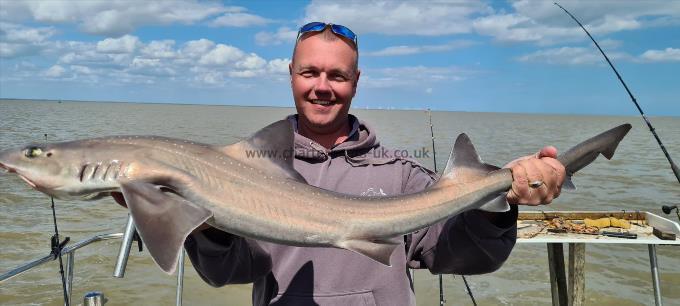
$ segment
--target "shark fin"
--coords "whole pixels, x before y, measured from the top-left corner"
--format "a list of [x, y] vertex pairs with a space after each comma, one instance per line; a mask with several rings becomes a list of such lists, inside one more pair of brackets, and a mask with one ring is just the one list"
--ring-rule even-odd
[[490, 201], [478, 208], [480, 210], [490, 212], [506, 212], [510, 210], [510, 207], [506, 199], [506, 194], [508, 193], [503, 192], [502, 194]]
[[575, 190], [577, 189], [575, 185], [573, 183], [571, 179], [572, 177], [571, 175], [567, 175], [565, 178], [564, 183], [563, 181], [562, 189], [567, 190]]
[[293, 167], [294, 153], [294, 130], [290, 121], [286, 120], [280, 120], [265, 127], [257, 132], [249, 138], [234, 144], [217, 148], [219, 150], [238, 161], [273, 175], [277, 175], [305, 183], [307, 182]]
[[441, 178], [435, 187], [438, 185], [448, 185], [453, 183], [470, 182], [487, 175], [490, 172], [500, 169], [499, 167], [483, 163], [472, 143], [467, 135], [463, 133], [458, 136], [456, 140], [452, 151], [448, 160], [444, 171], [441, 176]]
[[345, 240], [339, 243], [338, 246], [345, 249], [364, 255], [387, 266], [391, 266], [390, 259], [392, 253], [401, 243], [401, 237], [398, 238], [382, 240], [371, 240], [373, 241], [359, 239]]
[[136, 226], [137, 230], [155, 262], [168, 274], [174, 273], [185, 239], [195, 228], [199, 226], [212, 216], [212, 212], [196, 205], [170, 192], [163, 191], [161, 186], [140, 182], [132, 182], [121, 185], [121, 190]]

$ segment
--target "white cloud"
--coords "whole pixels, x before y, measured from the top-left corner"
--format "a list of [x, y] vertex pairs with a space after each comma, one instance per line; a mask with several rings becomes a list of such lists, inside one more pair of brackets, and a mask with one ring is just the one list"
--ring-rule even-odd
[[46, 41], [48, 38], [56, 33], [55, 29], [51, 27], [45, 27], [33, 28], [21, 25], [4, 22], [0, 22], [0, 40], [5, 42], [20, 43], [40, 43]]
[[88, 67], [79, 65], [71, 65], [69, 69], [75, 73], [83, 74], [87, 75], [95, 73], [93, 71], [93, 70]]
[[12, 43], [0, 42], [0, 58], [10, 58], [31, 55], [39, 52], [40, 48], [33, 45], [27, 44], [20, 44]]
[[161, 64], [160, 60], [158, 59], [135, 58], [134, 58], [130, 66], [130, 67], [135, 68], [159, 67]]
[[96, 50], [101, 53], [132, 53], [142, 44], [136, 36], [125, 35], [119, 38], [107, 38], [103, 40], [98, 42], [96, 46]]
[[474, 45], [475, 43], [471, 41], [461, 40], [459, 41], [454, 41], [446, 44], [434, 45], [410, 46], [403, 45], [401, 46], [391, 46], [378, 51], [366, 52], [365, 54], [368, 56], [389, 56], [410, 55], [424, 53], [440, 52], [444, 52], [467, 47]]
[[284, 59], [276, 59], [270, 60], [267, 64], [267, 70], [272, 73], [277, 74], [284, 75], [288, 75], [289, 73], [289, 65], [291, 61], [290, 59], [286, 58]]
[[180, 52], [184, 55], [191, 58], [198, 58], [200, 57], [215, 47], [215, 43], [207, 39], [200, 39], [186, 42]]
[[251, 78], [255, 77], [259, 75], [259, 72], [255, 70], [241, 70], [239, 71], [232, 71], [228, 72], [228, 76], [230, 77], [239, 78]]
[[[680, 4], [676, 1], [655, 0], [641, 1], [602, 1], [580, 0], [571, 0], [561, 4], [573, 14], [585, 25], [589, 25], [598, 26], [604, 29], [616, 30], [616, 25], [622, 19], [635, 20], [644, 23], [648, 22], [660, 16], [680, 17]], [[575, 25], [572, 19], [550, 1], [536, 0], [522, 0], [511, 3], [517, 13], [530, 18], [538, 23], [558, 27], [571, 27]], [[643, 20], [637, 20], [643, 16], [654, 17]], [[625, 29], [630, 25], [622, 24]]]
[[[497, 41], [506, 42], [530, 42], [542, 45], [587, 40], [585, 34], [572, 19], [550, 1], [536, 0], [522, 0], [511, 3], [515, 11], [510, 13], [503, 11], [477, 18], [473, 21], [473, 28], [480, 34], [494, 37]], [[574, 0], [564, 3], [565, 8], [577, 16], [592, 35], [603, 35], [621, 31], [637, 29], [644, 27], [678, 24], [680, 20], [680, 1], [619, 1], [614, 3], [609, 1]]]
[[54, 68], [46, 75], [43, 71], [42, 76], [67, 80], [81, 79], [91, 82], [101, 79], [107, 79], [122, 83], [155, 83], [162, 79], [174, 81], [183, 80], [195, 85], [200, 84], [212, 86], [221, 86], [238, 79], [258, 77], [277, 81], [281, 80], [282, 70], [287, 68], [288, 59], [275, 59], [268, 61], [255, 53], [247, 53], [236, 47], [224, 44], [218, 44], [206, 38], [187, 42], [179, 46], [175, 46], [175, 41], [170, 40], [143, 42], [133, 36], [126, 35], [120, 38], [110, 38], [96, 43], [70, 42], [54, 43], [58, 58], [57, 65], [63, 68], [68, 65], [73, 73], [66, 78], [67, 67], [62, 71], [58, 68]]
[[239, 27], [260, 26], [268, 24], [273, 21], [266, 18], [256, 15], [247, 13], [238, 12], [236, 13], [226, 13], [219, 17], [209, 23], [211, 26], [220, 27]]
[[55, 65], [44, 71], [43, 75], [47, 77], [53, 78], [57, 78], [63, 76], [66, 71], [66, 69], [59, 65]]
[[[347, 25], [359, 35], [369, 33], [393, 35], [447, 35], [476, 32], [482, 35], [490, 36], [499, 42], [520, 43], [534, 43], [540, 45], [545, 45], [583, 40], [587, 38], [579, 27], [560, 9], [550, 1], [538, 0], [522, 0], [511, 2], [512, 9], [501, 8], [497, 10], [479, 1], [429, 1], [426, 6], [419, 2], [387, 1], [364, 2], [356, 1], [337, 3], [326, 1], [312, 1], [306, 8], [306, 15], [300, 23], [311, 21], [324, 21]], [[566, 7], [579, 17], [593, 35], [601, 35], [646, 27], [675, 25], [680, 24], [680, 1], [626, 1], [620, 2], [581, 0], [575, 0], [565, 3]], [[421, 51], [411, 46], [396, 46], [389, 50], [384, 50], [386, 54], [413, 54]], [[271, 33], [264, 32], [255, 38], [261, 44], [275, 36]]]
[[439, 82], [452, 82], [464, 80], [478, 72], [462, 69], [455, 67], [439, 67], [417, 66], [406, 66], [404, 67], [396, 67], [377, 69], [365, 69], [362, 73], [360, 80], [361, 86], [365, 88], [382, 88], [405, 87], [420, 87]]
[[619, 40], [609, 39], [605, 39], [598, 41], [598, 42], [600, 46], [601, 47], [605, 49], [615, 49], [621, 47], [623, 44], [623, 42]]
[[279, 27], [276, 32], [265, 32], [267, 31], [258, 32], [255, 36], [255, 40], [256, 44], [263, 46], [272, 45], [279, 45], [283, 43], [287, 43], [294, 44], [297, 36], [297, 30], [286, 27]]
[[[562, 48], [557, 48], [541, 50], [524, 55], [516, 59], [522, 62], [533, 62], [553, 64], [572, 65], [579, 65], [603, 63], [603, 59], [600, 53], [595, 48], [573, 47], [560, 47]], [[606, 53], [610, 59], [615, 59], [632, 60], [631, 56], [625, 53], [617, 51]]]
[[232, 46], [222, 44], [218, 44], [216, 47], [205, 54], [199, 59], [199, 64], [204, 65], [224, 65], [235, 62], [239, 60], [244, 57], [244, 52], [237, 48]]
[[481, 34], [499, 37], [499, 39], [514, 40], [524, 41], [533, 40], [540, 38], [539, 34], [530, 32], [526, 29], [520, 29], [513, 31], [516, 33], [510, 33], [512, 32], [511, 28], [524, 23], [530, 22], [530, 18], [516, 14], [503, 14], [499, 15], [493, 15], [481, 17], [473, 21], [473, 25], [477, 32]]
[[476, 14], [491, 13], [491, 7], [479, 1], [457, 0], [459, 1], [435, 1], [424, 4], [420, 2], [386, 1], [365, 2], [361, 1], [344, 1], [340, 3], [325, 1], [312, 1], [306, 8], [306, 15], [303, 21], [318, 21], [331, 22], [348, 26], [356, 33], [360, 34], [373, 33], [392, 35], [445, 35], [471, 32], [471, 20]]
[[288, 64], [290, 63], [290, 59], [274, 59], [268, 62], [255, 54], [252, 53], [234, 65], [235, 70], [228, 71], [227, 76], [234, 78], [245, 78], [266, 77], [278, 80], [286, 80], [282, 76], [288, 76]]
[[267, 64], [267, 61], [260, 57], [256, 54], [254, 53], [250, 53], [250, 54], [235, 64], [235, 67], [245, 69], [251, 70], [264, 68], [263, 67]]
[[225, 81], [224, 76], [222, 73], [214, 71], [209, 71], [202, 73], [194, 75], [196, 76], [192, 79], [197, 83], [201, 84], [214, 85], [219, 85], [224, 84]]
[[152, 58], [173, 58], [177, 56], [176, 52], [173, 48], [175, 44], [175, 40], [163, 40], [159, 41], [155, 40], [150, 42], [141, 49], [141, 54], [147, 57]]
[[667, 48], [663, 50], [648, 50], [643, 53], [640, 57], [643, 61], [660, 62], [665, 62], [680, 61], [680, 48]]
[[33, 28], [21, 25], [4, 22], [0, 22], [0, 57], [8, 58], [32, 55], [44, 50], [47, 46], [48, 38], [54, 35], [57, 32], [51, 27], [43, 27]]
[[143, 1], [137, 2], [97, 0], [79, 1], [52, 0], [48, 1], [3, 1], [0, 7], [0, 17], [4, 20], [18, 20], [31, 19], [35, 21], [52, 24], [65, 23], [76, 23], [82, 31], [89, 33], [116, 37], [133, 32], [136, 28], [146, 25], [164, 25], [176, 23], [189, 24], [201, 21], [207, 18], [234, 9], [214, 2], [201, 2], [189, 0], [161, 1]]
[[61, 64], [79, 65], [91, 67], [95, 67], [117, 69], [121, 69], [130, 65], [134, 57], [132, 54], [118, 54], [110, 53], [108, 54], [96, 52], [94, 45], [92, 49], [84, 50], [72, 49], [74, 50], [68, 50], [64, 55], [60, 56], [57, 62]]

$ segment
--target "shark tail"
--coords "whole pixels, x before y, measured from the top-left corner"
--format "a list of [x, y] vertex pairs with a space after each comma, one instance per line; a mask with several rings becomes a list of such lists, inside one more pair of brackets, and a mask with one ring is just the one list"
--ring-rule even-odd
[[566, 176], [563, 188], [568, 189], [575, 190], [576, 188], [572, 181], [572, 177], [575, 173], [591, 163], [601, 154], [608, 159], [612, 158], [620, 142], [633, 127], [629, 124], [623, 124], [599, 134], [571, 148], [556, 158], [565, 166]]

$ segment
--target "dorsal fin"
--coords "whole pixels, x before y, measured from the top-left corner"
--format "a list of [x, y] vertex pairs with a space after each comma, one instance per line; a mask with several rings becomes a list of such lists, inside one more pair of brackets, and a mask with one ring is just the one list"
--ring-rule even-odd
[[463, 133], [458, 136], [456, 140], [452, 151], [448, 160], [444, 171], [438, 184], [445, 184], [453, 182], [466, 182], [474, 180], [487, 174], [492, 171], [498, 170], [499, 167], [483, 163], [472, 143], [467, 135]]
[[294, 151], [294, 130], [290, 121], [286, 120], [280, 120], [269, 125], [257, 132], [249, 138], [234, 144], [219, 148], [218, 149], [232, 158], [269, 174], [282, 176], [295, 180], [306, 183], [305, 179], [293, 168], [293, 161], [295, 156]]
[[[491, 172], [500, 169], [499, 167], [484, 163], [478, 154], [471, 141], [465, 133], [458, 135], [444, 171], [440, 179], [433, 188], [439, 188], [455, 184], [471, 182], [478, 180], [487, 175]], [[478, 209], [486, 211], [497, 212], [504, 212], [511, 209], [505, 200], [504, 192], [495, 199], [480, 207]]]

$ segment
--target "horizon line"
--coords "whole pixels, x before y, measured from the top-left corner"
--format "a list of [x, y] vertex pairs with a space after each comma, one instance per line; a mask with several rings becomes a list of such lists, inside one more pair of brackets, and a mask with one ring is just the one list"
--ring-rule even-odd
[[[54, 102], [58, 103], [65, 102], [90, 103], [118, 103], [141, 104], [164, 105], [179, 105], [186, 106], [190, 105], [203, 106], [217, 106], [240, 107], [261, 107], [284, 108], [295, 108], [294, 105], [289, 106], [271, 105], [250, 105], [228, 104], [202, 103], [172, 102], [151, 102], [129, 101], [123, 101], [87, 100], [59, 99], [46, 99], [42, 98], [38, 99], [26, 98], [12, 98], [0, 97], [0, 101], [24, 101], [47, 102]], [[554, 113], [532, 112], [482, 111], [472, 111], [445, 109], [425, 108], [380, 108], [353, 106], [349, 110], [376, 110], [399, 111], [421, 111], [444, 112], [473, 113], [487, 113], [510, 114], [542, 115], [559, 116], [600, 116], [623, 117], [640, 117], [639, 113], [626, 115], [618, 114], [594, 113]], [[680, 117], [680, 114], [676, 115], [658, 115], [645, 113], [645, 115], [652, 117], [672, 117], [670, 118]]]

